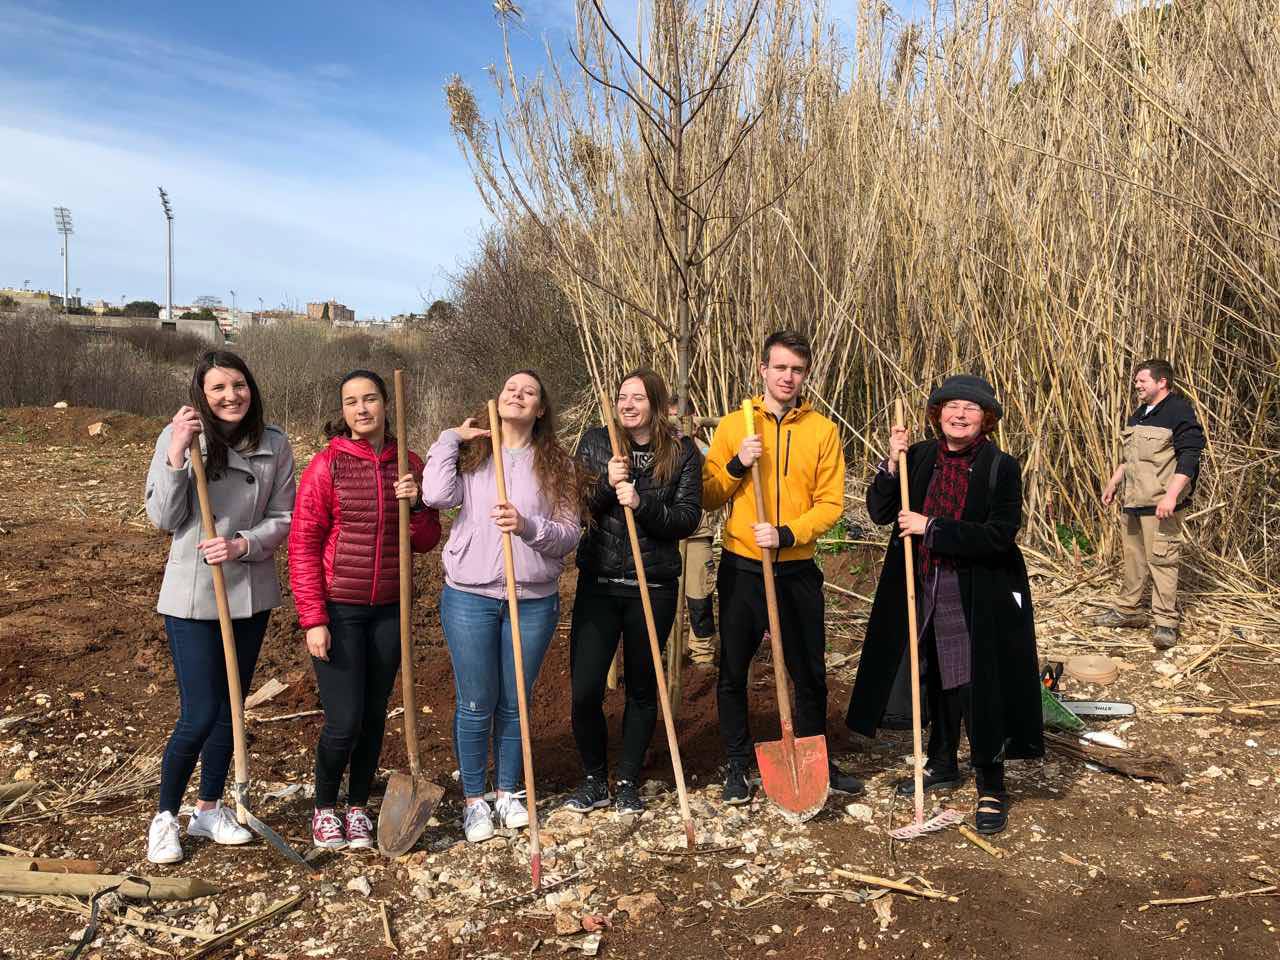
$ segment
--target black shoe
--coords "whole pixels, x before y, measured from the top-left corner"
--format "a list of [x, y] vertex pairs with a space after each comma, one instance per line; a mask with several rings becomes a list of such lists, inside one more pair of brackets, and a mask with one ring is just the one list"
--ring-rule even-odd
[[618, 780], [615, 785], [615, 791], [614, 810], [621, 815], [630, 815], [643, 813], [645, 809], [645, 804], [640, 794], [639, 788], [635, 782], [627, 780]]
[[991, 792], [979, 797], [975, 814], [975, 825], [978, 833], [987, 835], [998, 834], [1006, 828], [1008, 820], [1008, 794]]
[[728, 767], [722, 793], [723, 802], [730, 805], [742, 805], [750, 802], [751, 796], [751, 789], [747, 781], [747, 768], [745, 764], [736, 764], [731, 762]]
[[[926, 768], [923, 777], [923, 789], [926, 794], [934, 790], [946, 790], [955, 789], [962, 785], [964, 778], [959, 770], [945, 770], [934, 772]], [[895, 786], [896, 793], [900, 796], [914, 796], [914, 777], [909, 777], [898, 781]]]
[[564, 808], [582, 813], [586, 813], [592, 810], [607, 807], [611, 804], [611, 799], [605, 779], [592, 776], [587, 776], [581, 785], [569, 797], [564, 804]]
[[833, 763], [829, 763], [829, 781], [831, 790], [851, 795], [857, 795], [862, 793], [864, 789], [864, 783], [852, 775], [842, 771]]

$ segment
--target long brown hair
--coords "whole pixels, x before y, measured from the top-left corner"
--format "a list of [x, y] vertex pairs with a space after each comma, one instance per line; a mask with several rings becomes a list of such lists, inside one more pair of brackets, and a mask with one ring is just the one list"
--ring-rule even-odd
[[[653, 453], [653, 476], [658, 483], [665, 485], [672, 478], [679, 466], [681, 450], [680, 437], [676, 427], [667, 414], [670, 401], [668, 389], [662, 376], [650, 368], [641, 367], [629, 372], [620, 379], [619, 386], [631, 379], [637, 379], [642, 383], [650, 404], [648, 423], [650, 434], [650, 446]], [[620, 440], [625, 456], [629, 459], [632, 451], [630, 433], [625, 429], [619, 429]]]
[[[216, 350], [204, 353], [197, 359], [189, 389], [190, 402], [200, 417], [206, 448], [206, 465], [211, 473], [223, 470], [227, 467], [228, 449], [247, 450], [255, 449], [260, 445], [265, 426], [262, 400], [256, 381], [244, 360], [236, 354], [229, 351]], [[250, 393], [249, 407], [241, 422], [229, 427], [213, 413], [204, 392], [204, 378], [214, 367], [235, 370], [244, 377]]]
[[[570, 506], [577, 515], [581, 516], [585, 499], [583, 495], [584, 483], [574, 459], [558, 441], [553, 403], [544, 383], [535, 370], [525, 369], [514, 372], [503, 381], [503, 386], [514, 376], [523, 374], [533, 379], [538, 386], [541, 415], [534, 422], [531, 440], [534, 452], [534, 473], [542, 494], [557, 507]], [[492, 458], [492, 441], [490, 437], [480, 437], [463, 444], [459, 456], [459, 468], [462, 473], [473, 473]], [[488, 424], [488, 409], [479, 412], [475, 419], [477, 424]]]

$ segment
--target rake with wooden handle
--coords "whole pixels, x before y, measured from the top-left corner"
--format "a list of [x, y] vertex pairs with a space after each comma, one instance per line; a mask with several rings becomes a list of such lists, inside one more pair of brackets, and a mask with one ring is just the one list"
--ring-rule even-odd
[[[908, 840], [958, 824], [964, 818], [957, 810], [945, 809], [927, 821], [924, 815], [924, 792], [923, 785], [924, 763], [922, 747], [922, 723], [919, 682], [920, 670], [913, 542], [910, 536], [903, 536], [908, 623], [909, 627], [909, 660], [912, 709], [914, 798], [914, 823], [889, 831], [892, 838], [899, 840]], [[910, 510], [910, 498], [907, 457], [904, 450], [898, 457], [898, 475], [900, 487], [901, 509]], [[904, 427], [904, 403], [900, 398], [895, 401], [894, 426]]]
[[[687, 848], [692, 850], [695, 845], [695, 831], [687, 794], [679, 748], [659, 643], [633, 508], [628, 506], [623, 508], [650, 646], [656, 677], [660, 704], [671, 757], [680, 809], [685, 828]], [[613, 401], [607, 390], [601, 390], [601, 412], [607, 427], [614, 457], [623, 457], [623, 451], [614, 414]]]
[[[504, 532], [502, 539], [507, 599], [511, 628], [524, 777], [528, 803], [531, 872], [534, 891], [540, 889], [541, 877], [541, 854], [528, 707], [524, 679], [524, 671], [514, 559], [511, 532]], [[496, 401], [489, 400], [488, 411], [498, 502], [504, 504], [507, 500], [501, 429]]]
[[[270, 845], [292, 862], [310, 871], [317, 869], [284, 841], [282, 837], [255, 816], [248, 807], [249, 778], [243, 700], [233, 623], [231, 618], [224, 572], [220, 564], [210, 564], [223, 648], [230, 706], [234, 753], [234, 781], [233, 790], [238, 821], [268, 841]], [[198, 436], [192, 438], [189, 454], [196, 487], [204, 539], [208, 540], [217, 536], [215, 520], [212, 510], [204, 461]]]

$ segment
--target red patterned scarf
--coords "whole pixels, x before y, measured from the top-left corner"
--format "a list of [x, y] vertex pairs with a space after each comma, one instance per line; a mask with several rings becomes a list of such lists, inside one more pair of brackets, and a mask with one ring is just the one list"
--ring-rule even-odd
[[[977, 455], [989, 440], [982, 434], [972, 444], [959, 451], [948, 450], [945, 440], [939, 440], [937, 458], [921, 513], [930, 518], [943, 517], [957, 520], [961, 518], [967, 495], [971, 470]], [[921, 576], [926, 582], [935, 567], [954, 567], [953, 561], [949, 557], [934, 555], [922, 537], [919, 546]]]

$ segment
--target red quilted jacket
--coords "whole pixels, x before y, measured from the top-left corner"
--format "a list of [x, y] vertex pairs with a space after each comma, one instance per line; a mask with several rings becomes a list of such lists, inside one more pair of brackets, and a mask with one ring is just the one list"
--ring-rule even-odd
[[[289, 575], [302, 629], [329, 624], [326, 602], [373, 606], [398, 600], [398, 508], [393, 486], [397, 477], [395, 440], [389, 438], [378, 455], [366, 441], [337, 436], [309, 463], [299, 483], [289, 538]], [[411, 513], [411, 543], [413, 552], [427, 552], [438, 543], [441, 531], [437, 510], [429, 508]], [[409, 452], [410, 468], [420, 485], [424, 463], [415, 453]]]

